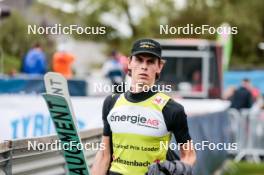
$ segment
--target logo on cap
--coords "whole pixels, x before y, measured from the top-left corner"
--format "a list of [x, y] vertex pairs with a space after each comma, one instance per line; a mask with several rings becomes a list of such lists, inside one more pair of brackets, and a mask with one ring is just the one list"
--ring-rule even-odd
[[141, 42], [139, 47], [142, 48], [155, 48], [156, 47], [154, 43], [148, 42]]
[[161, 58], [161, 47], [159, 43], [154, 40], [150, 39], [143, 39], [136, 41], [133, 45], [131, 52], [132, 57], [134, 55], [145, 53], [151, 54], [159, 58]]
[[144, 44], [144, 45], [139, 46], [142, 48], [155, 48], [153, 46]]

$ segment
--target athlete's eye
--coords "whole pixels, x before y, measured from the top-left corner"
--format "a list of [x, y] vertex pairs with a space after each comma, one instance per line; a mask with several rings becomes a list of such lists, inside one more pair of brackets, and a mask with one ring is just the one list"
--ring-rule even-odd
[[154, 59], [150, 59], [146, 62], [149, 64], [154, 64], [155, 62], [155, 60]]
[[136, 57], [136, 61], [141, 63], [142, 61], [143, 63], [143, 58], [139, 57]]

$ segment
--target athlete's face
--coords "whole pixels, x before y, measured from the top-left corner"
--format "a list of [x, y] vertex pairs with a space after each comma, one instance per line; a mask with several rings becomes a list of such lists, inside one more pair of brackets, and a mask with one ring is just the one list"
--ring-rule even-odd
[[140, 54], [135, 56], [134, 56], [129, 60], [128, 67], [131, 71], [132, 86], [133, 85], [140, 84], [150, 86], [154, 84], [155, 82], [156, 74], [160, 74], [161, 71], [163, 66], [163, 62], [149, 54]]

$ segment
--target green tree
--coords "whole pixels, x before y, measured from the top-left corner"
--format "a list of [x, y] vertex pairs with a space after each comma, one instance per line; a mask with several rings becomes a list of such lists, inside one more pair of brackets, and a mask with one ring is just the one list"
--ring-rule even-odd
[[[216, 27], [220, 26], [224, 22], [226, 22], [233, 26], [238, 28], [238, 34], [233, 36], [233, 52], [231, 62], [231, 67], [249, 67], [264, 66], [264, 63], [258, 53], [258, 43], [264, 40], [264, 12], [262, 9], [264, 5], [264, 1], [254, 0], [216, 0], [212, 1], [206, 0], [186, 0], [186, 6], [183, 8], [177, 8], [177, 5], [174, 0], [147, 0], [143, 1], [121, 0], [107, 1], [109, 0], [88, 0], [84, 1], [69, 1], [78, 8], [82, 2], [82, 8], [71, 14], [67, 14], [70, 18], [65, 19], [62, 14], [58, 15], [58, 11], [56, 16], [64, 21], [90, 26], [106, 26], [108, 29], [107, 34], [102, 36], [89, 36], [85, 35], [81, 36], [74, 36], [79, 39], [89, 39], [108, 43], [111, 48], [115, 48], [126, 54], [129, 54], [129, 47], [134, 40], [144, 37], [163, 38], [198, 38], [216, 40], [216, 34], [214, 35], [207, 34], [201, 35], [192, 34], [188, 35], [184, 34], [174, 35], [159, 35], [159, 24], [167, 24], [171, 26], [185, 26], [188, 24], [192, 24], [195, 26], [208, 25]], [[102, 15], [111, 15], [120, 20], [125, 18], [131, 32], [129, 37], [120, 35], [115, 26], [111, 26], [102, 21]], [[135, 7], [140, 7], [139, 13], [145, 14], [135, 19], [132, 12], [135, 12]]]
[[8, 18], [1, 21], [0, 26], [0, 50], [4, 60], [4, 72], [7, 73], [14, 69], [18, 71], [19, 71], [21, 66], [22, 60], [25, 55], [30, 48], [37, 42], [41, 44], [44, 49], [44, 51], [49, 59], [54, 50], [54, 42], [48, 36], [44, 35], [36, 34], [37, 35], [32, 34], [28, 34], [27, 28], [29, 23], [18, 13], [17, 12], [13, 12], [11, 16]]

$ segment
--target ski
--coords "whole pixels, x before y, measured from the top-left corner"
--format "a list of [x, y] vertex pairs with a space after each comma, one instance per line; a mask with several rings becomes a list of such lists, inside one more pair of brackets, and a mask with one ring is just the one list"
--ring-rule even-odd
[[84, 175], [89, 175], [89, 169], [87, 165], [82, 147], [80, 137], [78, 131], [75, 114], [74, 114], [72, 106], [68, 89], [67, 80], [61, 75], [58, 73], [50, 72], [44, 75], [44, 81], [46, 90], [46, 94], [42, 94], [47, 104], [54, 126], [63, 149], [63, 155], [65, 159], [69, 175], [81, 174]]

